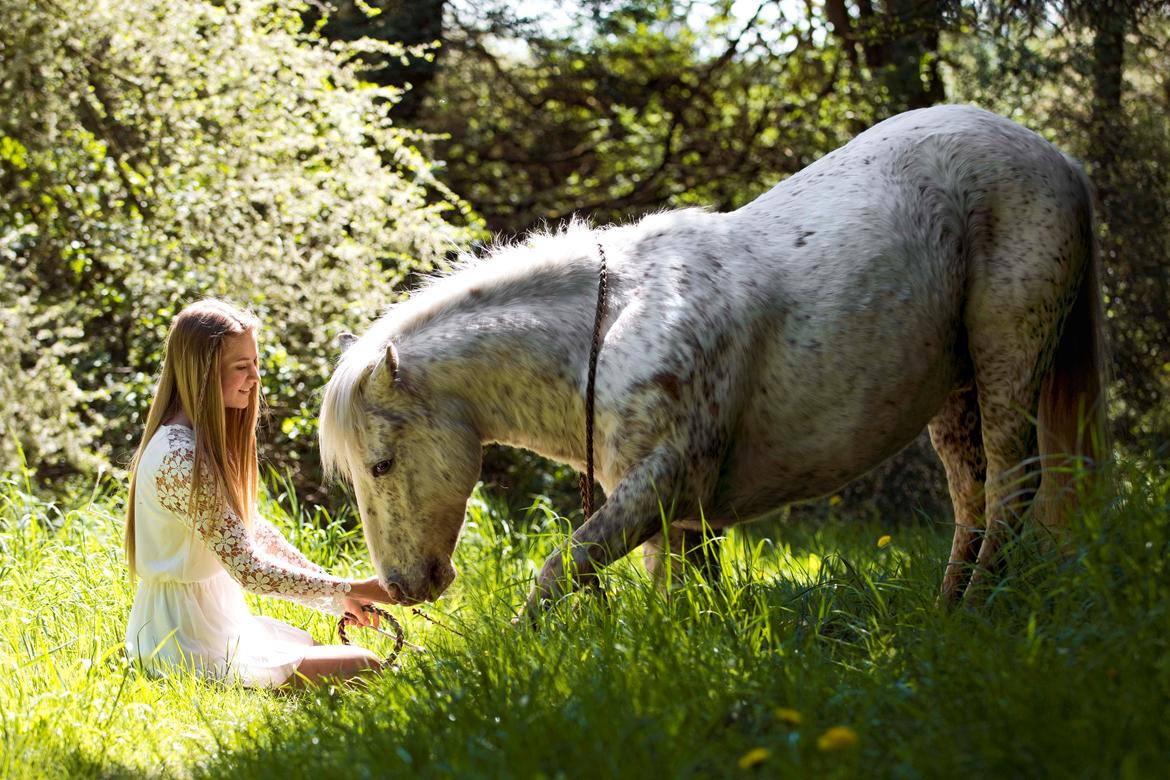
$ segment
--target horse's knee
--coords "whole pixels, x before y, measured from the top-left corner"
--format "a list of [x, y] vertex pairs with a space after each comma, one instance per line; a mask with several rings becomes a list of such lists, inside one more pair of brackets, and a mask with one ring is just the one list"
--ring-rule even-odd
[[567, 547], [558, 549], [546, 558], [537, 577], [535, 586], [529, 596], [527, 603], [528, 612], [540, 610], [542, 602], [555, 600], [579, 586], [595, 584], [597, 579], [596, 566], [590, 555], [582, 546], [571, 544]]

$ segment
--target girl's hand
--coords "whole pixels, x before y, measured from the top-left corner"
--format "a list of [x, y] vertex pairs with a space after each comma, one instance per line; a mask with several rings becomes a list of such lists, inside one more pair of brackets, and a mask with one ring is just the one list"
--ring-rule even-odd
[[352, 583], [350, 592], [351, 598], [363, 599], [367, 601], [395, 604], [398, 600], [384, 588], [376, 576], [368, 579], [356, 581]]
[[371, 626], [378, 628], [380, 623], [379, 616], [375, 613], [368, 613], [364, 611], [363, 607], [371, 603], [370, 601], [359, 597], [356, 598], [352, 595], [356, 588], [351, 588], [351, 595], [345, 598], [343, 601], [344, 608], [346, 615], [352, 618], [354, 623], [365, 628]]
[[352, 615], [356, 623], [361, 626], [366, 627], [371, 625], [377, 629], [380, 625], [380, 617], [375, 613], [365, 612], [362, 607], [376, 602], [389, 603], [396, 603], [396, 599], [383, 587], [376, 576], [368, 579], [352, 581], [348, 597], [344, 599], [344, 606], [346, 613]]

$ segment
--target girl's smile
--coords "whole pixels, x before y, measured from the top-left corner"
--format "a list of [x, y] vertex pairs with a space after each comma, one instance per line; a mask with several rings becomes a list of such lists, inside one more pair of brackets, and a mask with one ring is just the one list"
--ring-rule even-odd
[[258, 352], [256, 336], [254, 330], [229, 336], [224, 341], [220, 364], [220, 369], [223, 399], [226, 408], [247, 409], [252, 395], [257, 388], [260, 376], [258, 368]]

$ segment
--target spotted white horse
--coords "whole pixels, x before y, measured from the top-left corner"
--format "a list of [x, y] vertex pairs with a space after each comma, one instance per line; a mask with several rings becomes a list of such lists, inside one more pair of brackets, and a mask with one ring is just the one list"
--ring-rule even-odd
[[[596, 418], [597, 475], [608, 499], [544, 565], [529, 603], [532, 610], [644, 543], [652, 570], [666, 550], [689, 551], [703, 519], [716, 531], [793, 501], [830, 493], [895, 454], [926, 426], [945, 467], [957, 522], [941, 594], [953, 602], [992, 565], [1057, 452], [1097, 457], [1101, 447], [1101, 315], [1090, 186], [1079, 167], [1034, 133], [1004, 118], [972, 107], [944, 106], [909, 112], [884, 121], [734, 212], [675, 211], [650, 216], [635, 224], [595, 230], [579, 225], [499, 249], [431, 283], [391, 310], [347, 348], [325, 390], [320, 421], [321, 450], [326, 467], [352, 480], [375, 569], [404, 604], [438, 597], [456, 576], [451, 561], [487, 441], [522, 447], [582, 470], [585, 464], [586, 388], [601, 252], [608, 261], [608, 296], [597, 363]], [[663, 532], [662, 506], [673, 507], [671, 526]]]

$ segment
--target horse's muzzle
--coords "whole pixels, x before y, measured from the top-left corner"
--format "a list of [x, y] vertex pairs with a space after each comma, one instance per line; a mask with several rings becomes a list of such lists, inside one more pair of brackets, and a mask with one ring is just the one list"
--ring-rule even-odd
[[398, 604], [408, 606], [437, 599], [450, 585], [456, 577], [456, 570], [449, 560], [434, 558], [427, 567], [425, 579], [416, 585], [408, 585], [405, 577], [397, 571], [387, 572], [384, 576], [387, 589]]

